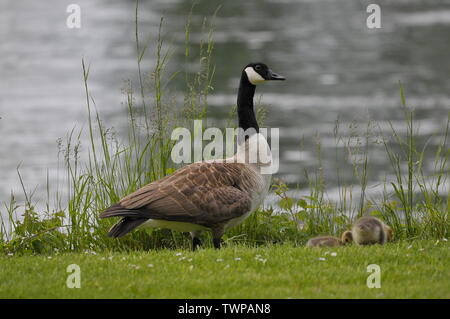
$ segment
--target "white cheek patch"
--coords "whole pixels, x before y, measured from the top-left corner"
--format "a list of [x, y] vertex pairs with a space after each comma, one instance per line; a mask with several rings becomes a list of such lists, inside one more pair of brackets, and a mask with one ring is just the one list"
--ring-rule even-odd
[[250, 83], [254, 85], [264, 82], [265, 80], [262, 76], [253, 69], [253, 67], [248, 67], [243, 71], [245, 71], [250, 82]]

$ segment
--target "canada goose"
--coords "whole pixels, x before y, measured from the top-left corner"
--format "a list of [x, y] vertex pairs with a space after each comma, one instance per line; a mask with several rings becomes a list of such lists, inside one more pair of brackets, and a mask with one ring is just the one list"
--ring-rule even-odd
[[167, 228], [184, 232], [190, 232], [192, 237], [192, 247], [194, 251], [201, 242], [198, 235], [203, 231], [208, 230], [212, 232], [214, 248], [220, 248], [221, 237], [228, 228], [240, 223], [258, 208], [268, 191], [272, 174], [261, 173], [261, 167], [270, 165], [271, 161], [260, 162], [259, 152], [255, 164], [247, 160], [248, 151], [257, 145], [258, 152], [263, 151], [271, 159], [270, 148], [264, 136], [259, 133], [259, 127], [255, 116], [253, 100], [256, 85], [268, 80], [285, 80], [285, 78], [273, 72], [263, 63], [250, 63], [242, 70], [237, 100], [237, 108], [239, 127], [249, 133], [244, 142], [238, 145], [237, 153], [229, 159], [198, 162], [180, 168], [172, 174], [149, 184], [130, 194], [101, 213], [99, 218], [122, 217], [108, 232], [109, 237], [121, 237], [139, 226], [148, 226], [158, 228]]
[[358, 219], [355, 223], [352, 228], [352, 234], [354, 242], [358, 245], [384, 244], [393, 237], [393, 232], [391, 228], [377, 218], [370, 216], [365, 216]]
[[330, 247], [341, 246], [342, 242], [339, 238], [331, 236], [318, 236], [320, 237], [316, 237], [309, 239], [306, 245], [308, 247]]
[[344, 245], [349, 244], [353, 242], [353, 236], [351, 231], [346, 231], [342, 234], [341, 239], [341, 240]]

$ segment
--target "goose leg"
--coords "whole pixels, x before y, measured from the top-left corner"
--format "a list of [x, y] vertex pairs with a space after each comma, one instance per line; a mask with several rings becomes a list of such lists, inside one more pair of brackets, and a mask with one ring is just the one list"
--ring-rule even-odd
[[192, 242], [192, 251], [194, 251], [199, 247], [197, 246], [201, 246], [202, 243], [200, 239], [199, 240], [200, 232], [191, 232]]
[[213, 244], [216, 249], [220, 249], [221, 247], [221, 238], [213, 238]]
[[221, 237], [223, 236], [224, 232], [224, 226], [222, 225], [216, 225], [216, 226], [212, 228], [213, 242], [213, 244], [216, 249], [220, 249], [221, 247]]
[[192, 251], [194, 251], [199, 247], [197, 246], [201, 246], [201, 240], [199, 238], [195, 237], [193, 237], [192, 240]]

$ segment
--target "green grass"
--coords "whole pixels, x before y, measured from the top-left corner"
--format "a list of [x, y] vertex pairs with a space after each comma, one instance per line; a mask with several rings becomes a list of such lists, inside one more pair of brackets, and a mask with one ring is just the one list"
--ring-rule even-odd
[[[104, 252], [95, 255], [91, 252], [54, 254], [50, 256], [39, 255], [9, 256], [0, 256], [0, 298], [450, 298], [450, 242], [442, 241], [415, 241], [363, 247], [355, 246], [319, 249], [293, 246], [288, 244], [275, 245], [253, 248], [240, 245], [232, 245], [221, 250], [205, 249], [195, 252], [184, 250], [163, 250], [123, 253]], [[66, 288], [67, 268], [69, 264], [78, 264], [81, 270], [81, 288]], [[366, 283], [368, 275], [367, 268], [368, 264], [378, 264], [381, 268], [381, 288], [367, 288]], [[332, 256], [332, 251], [338, 255]]]
[[[97, 252], [110, 251], [121, 252], [164, 248], [179, 249], [190, 247], [187, 235], [166, 230], [136, 231], [119, 240], [111, 240], [105, 235], [116, 220], [98, 220], [99, 213], [124, 196], [147, 184], [171, 173], [177, 168], [170, 156], [172, 146], [175, 142], [170, 139], [172, 129], [180, 126], [192, 129], [194, 119], [206, 119], [208, 114], [208, 97], [214, 87], [214, 18], [217, 11], [202, 21], [203, 37], [196, 47], [190, 43], [190, 33], [192, 8], [186, 19], [184, 56], [186, 65], [197, 65], [196, 72], [170, 72], [174, 50], [163, 31], [163, 18], [153, 42], [140, 40], [138, 17], [139, 7], [136, 1], [135, 21], [136, 63], [137, 82], [128, 81], [124, 93], [127, 126], [125, 134], [119, 135], [102, 120], [89, 87], [90, 67], [83, 59], [81, 65], [88, 118], [85, 131], [73, 129], [59, 144], [59, 172], [69, 194], [63, 197], [58, 191], [61, 185], [47, 185], [47, 197], [38, 209], [30, 185], [24, 185], [19, 170], [18, 175], [22, 185], [25, 202], [18, 203], [13, 193], [10, 200], [0, 206], [0, 254], [46, 254], [55, 252], [81, 252], [89, 248]], [[307, 196], [292, 198], [284, 181], [274, 179], [272, 190], [279, 198], [273, 207], [262, 207], [242, 224], [225, 233], [224, 240], [233, 243], [243, 243], [250, 246], [286, 243], [296, 246], [304, 244], [309, 237], [321, 234], [338, 235], [350, 228], [354, 220], [361, 215], [371, 215], [381, 218], [394, 229], [396, 240], [450, 238], [450, 188], [445, 188], [449, 183], [449, 156], [450, 112], [445, 126], [427, 141], [419, 143], [419, 126], [414, 116], [414, 110], [408, 107], [403, 87], [400, 85], [399, 107], [403, 110], [407, 131], [402, 135], [393, 124], [390, 132], [385, 132], [370, 119], [362, 132], [353, 121], [349, 128], [342, 128], [338, 118], [334, 131], [336, 146], [336, 171], [324, 168], [320, 136], [317, 135], [315, 167], [305, 172], [299, 188], [308, 192]], [[383, 152], [392, 169], [379, 181], [384, 191], [373, 199], [366, 194], [367, 182], [372, 170], [369, 151]], [[170, 90], [172, 79], [181, 77], [185, 79], [184, 100], [177, 104]], [[340, 200], [336, 201], [328, 200], [327, 178], [331, 175], [337, 175]], [[152, 50], [156, 63], [148, 70], [141, 69], [141, 63], [147, 56]], [[231, 108], [228, 128], [236, 125], [236, 107]], [[257, 112], [260, 125], [266, 114], [262, 107]], [[362, 191], [357, 196], [353, 189], [359, 187]], [[80, 161], [82, 151], [88, 160]], [[395, 177], [387, 181], [387, 175]]]
[[[309, 190], [308, 195], [301, 198], [291, 198], [287, 184], [275, 179], [272, 191], [279, 197], [275, 207], [262, 207], [242, 224], [229, 230], [224, 236], [225, 246], [222, 250], [211, 249], [210, 234], [202, 234], [206, 248], [194, 253], [190, 251], [189, 235], [169, 230], [137, 230], [118, 240], [106, 237], [107, 230], [116, 220], [98, 220], [99, 212], [140, 187], [173, 172], [176, 167], [170, 160], [172, 128], [181, 126], [192, 129], [194, 119], [206, 119], [208, 114], [208, 97], [214, 87], [213, 36], [215, 12], [202, 22], [203, 40], [195, 47], [190, 43], [191, 11], [186, 18], [184, 59], [187, 65], [197, 65], [197, 72], [170, 73], [170, 62], [174, 51], [163, 32], [163, 18], [152, 46], [150, 41], [141, 41], [138, 20], [138, 2], [136, 2], [135, 25], [137, 83], [128, 80], [124, 95], [128, 126], [122, 138], [102, 120], [89, 87], [90, 65], [83, 60], [81, 66], [88, 118], [85, 132], [73, 130], [59, 142], [59, 168], [70, 194], [64, 198], [58, 191], [60, 185], [47, 185], [47, 200], [37, 209], [30, 185], [24, 185], [18, 169], [25, 201], [19, 204], [12, 193], [10, 201], [0, 207], [0, 298], [450, 298], [449, 243], [441, 239], [450, 237], [450, 190], [443, 194], [448, 181], [450, 114], [441, 134], [433, 136], [435, 143], [419, 142], [419, 133], [413, 109], [407, 106], [404, 89], [400, 84], [399, 106], [403, 111], [407, 131], [401, 135], [392, 124], [390, 133], [377, 128], [377, 123], [369, 119], [367, 126], [361, 132], [353, 123], [342, 131], [338, 118], [334, 131], [336, 171], [324, 170], [321, 140], [317, 134], [315, 168], [304, 172], [301, 188]], [[354, 246], [329, 249], [310, 249], [303, 246], [309, 237], [321, 234], [337, 235], [350, 228], [355, 218], [364, 214], [380, 217], [394, 229], [396, 242], [382, 246], [360, 247]], [[391, 180], [380, 181], [384, 191], [381, 197], [371, 198], [366, 194], [367, 182], [372, 170], [369, 145], [384, 154], [391, 167]], [[382, 267], [381, 289], [369, 289], [366, 285], [367, 265], [375, 263]], [[81, 289], [66, 288], [67, 267], [70, 263], [81, 266]], [[170, 89], [172, 80], [177, 77], [185, 78], [184, 103], [176, 106]], [[336, 174], [340, 200], [335, 202], [328, 199], [327, 177]], [[140, 65], [152, 48], [156, 63], [150, 70], [143, 70]], [[236, 126], [236, 106], [231, 106], [227, 127]], [[260, 125], [266, 114], [263, 107], [257, 110]], [[362, 190], [357, 200], [353, 190], [358, 186]], [[80, 161], [80, 152], [85, 152], [88, 161]]]

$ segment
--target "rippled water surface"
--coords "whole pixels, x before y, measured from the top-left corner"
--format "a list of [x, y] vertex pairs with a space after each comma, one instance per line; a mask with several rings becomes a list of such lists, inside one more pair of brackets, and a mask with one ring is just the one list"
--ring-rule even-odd
[[[420, 127], [418, 142], [423, 143], [428, 140], [431, 152], [445, 126], [450, 106], [450, 1], [415, 0], [391, 1], [378, 1], [382, 9], [382, 29], [370, 30], [365, 27], [367, 1], [333, 0], [267, 0], [249, 1], [225, 0], [216, 19], [214, 61], [216, 67], [214, 89], [209, 100], [211, 105], [208, 116], [219, 120], [225, 118], [235, 101], [239, 75], [243, 66], [250, 61], [264, 61], [289, 80], [282, 83], [271, 83], [258, 88], [258, 95], [262, 95], [262, 103], [269, 110], [265, 125], [280, 128], [280, 170], [278, 176], [290, 183], [305, 187], [304, 172], [317, 167], [316, 142], [319, 133], [323, 153], [322, 161], [330, 190], [338, 186], [335, 174], [336, 140], [333, 134], [337, 118], [340, 123], [340, 131], [344, 137], [351, 137], [355, 132], [364, 133], [369, 119], [376, 120], [382, 131], [389, 131], [389, 121], [402, 133], [405, 129], [400, 106], [398, 81], [402, 81], [406, 91], [408, 104], [415, 108]], [[135, 0], [76, 0], [82, 11], [82, 28], [76, 31], [65, 26], [67, 2], [58, 0], [28, 1], [2, 0], [0, 7], [0, 202], [8, 200], [11, 190], [21, 193], [16, 169], [19, 164], [24, 182], [31, 191], [37, 185], [35, 198], [44, 201], [47, 172], [52, 185], [57, 181], [57, 138], [63, 138], [74, 126], [80, 128], [86, 125], [87, 118], [81, 67], [82, 56], [91, 64], [90, 86], [98, 108], [107, 126], [124, 127], [126, 122], [121, 91], [127, 79], [136, 80], [136, 68], [134, 34]], [[142, 34], [151, 34], [154, 40], [161, 15], [165, 16], [164, 33], [173, 46], [174, 54], [170, 66], [172, 70], [185, 70], [184, 52], [184, 24], [192, 2], [179, 0], [161, 1], [141, 1], [139, 16]], [[384, 176], [389, 175], [387, 160], [382, 147], [373, 145], [370, 150], [369, 184], [375, 189]], [[203, 17], [211, 15], [221, 1], [198, 1], [193, 14], [191, 40], [196, 43], [202, 38], [200, 31]], [[171, 85], [172, 93], [181, 95], [180, 79], [175, 79]], [[148, 55], [143, 63], [144, 69], [153, 66], [152, 56]], [[351, 167], [344, 167], [343, 176], [351, 183]], [[352, 159], [342, 156], [341, 160], [348, 163]]]

